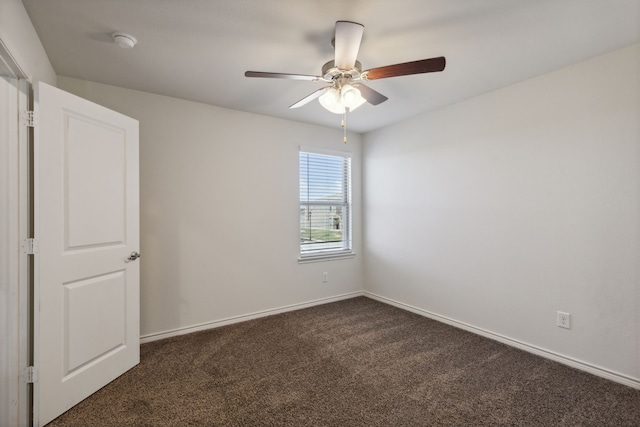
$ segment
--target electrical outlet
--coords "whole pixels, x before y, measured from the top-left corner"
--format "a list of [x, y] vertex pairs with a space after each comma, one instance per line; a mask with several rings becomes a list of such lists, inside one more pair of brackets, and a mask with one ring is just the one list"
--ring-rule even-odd
[[558, 311], [557, 314], [557, 326], [562, 328], [571, 329], [571, 315], [568, 313]]
[[328, 281], [328, 272], [323, 272], [322, 277], [322, 281], [323, 283], [327, 283]]

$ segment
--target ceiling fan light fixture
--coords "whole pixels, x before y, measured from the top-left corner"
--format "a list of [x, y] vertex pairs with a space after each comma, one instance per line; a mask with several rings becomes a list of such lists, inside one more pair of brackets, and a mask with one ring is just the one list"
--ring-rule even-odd
[[346, 83], [341, 88], [333, 87], [328, 90], [322, 95], [319, 97], [319, 101], [322, 106], [329, 111], [336, 114], [344, 114], [347, 108], [352, 111], [367, 101], [361, 96], [360, 91], [355, 87]]
[[313, 100], [318, 99], [323, 108], [335, 114], [343, 114], [342, 127], [346, 130], [346, 113], [354, 110], [366, 102], [376, 106], [388, 100], [385, 96], [364, 84], [368, 81], [403, 76], [444, 71], [446, 64], [446, 60], [444, 56], [418, 60], [362, 70], [362, 65], [357, 59], [364, 28], [362, 24], [350, 21], [337, 21], [335, 27], [335, 34], [332, 44], [334, 48], [334, 59], [327, 62], [322, 66], [322, 73], [318, 76], [297, 74], [251, 71], [244, 72], [246, 77], [278, 78], [313, 81], [319, 81], [330, 85], [317, 90], [289, 107], [296, 108], [307, 104]]

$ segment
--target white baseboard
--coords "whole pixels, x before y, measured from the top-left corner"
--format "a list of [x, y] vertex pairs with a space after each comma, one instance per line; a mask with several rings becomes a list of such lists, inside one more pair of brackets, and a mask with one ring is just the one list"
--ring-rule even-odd
[[363, 295], [370, 298], [432, 319], [476, 334], [502, 343], [528, 352], [572, 367], [613, 381], [636, 389], [640, 389], [640, 380], [566, 356], [496, 333], [462, 322], [434, 313], [369, 292], [364, 291]]
[[263, 317], [306, 308], [352, 298], [365, 295], [362, 291], [358, 291], [344, 294], [286, 306], [261, 311], [212, 321], [190, 326], [141, 336], [140, 343], [142, 344], [158, 340], [186, 334], [210, 329]]

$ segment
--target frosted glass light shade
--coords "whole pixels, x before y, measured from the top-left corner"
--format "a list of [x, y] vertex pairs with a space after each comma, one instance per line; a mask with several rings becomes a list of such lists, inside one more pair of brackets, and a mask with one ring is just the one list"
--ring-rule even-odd
[[344, 85], [341, 89], [341, 100], [343, 105], [351, 110], [355, 107], [359, 106], [361, 103], [362, 97], [358, 89], [350, 85]]
[[341, 101], [340, 93], [337, 88], [332, 88], [327, 90], [324, 94], [319, 97], [319, 101], [322, 106], [329, 111], [336, 114], [342, 114], [345, 112], [345, 108]]

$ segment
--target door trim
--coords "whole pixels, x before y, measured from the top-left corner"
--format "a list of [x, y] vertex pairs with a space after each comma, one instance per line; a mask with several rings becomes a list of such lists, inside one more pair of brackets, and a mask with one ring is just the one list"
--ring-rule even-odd
[[8, 230], [7, 235], [2, 244], [6, 244], [7, 252], [6, 257], [2, 260], [7, 269], [6, 298], [0, 306], [0, 312], [8, 314], [2, 332], [9, 341], [8, 350], [3, 353], [7, 363], [3, 363], [3, 376], [9, 379], [5, 389], [7, 393], [0, 405], [0, 425], [30, 425], [32, 421], [31, 388], [24, 380], [24, 373], [30, 361], [29, 356], [31, 350], [30, 317], [30, 307], [29, 300], [31, 279], [30, 275], [29, 258], [21, 249], [21, 243], [29, 236], [31, 219], [30, 210], [30, 188], [31, 184], [29, 155], [30, 131], [20, 120], [20, 112], [29, 109], [30, 84], [24, 72], [4, 43], [0, 39], [0, 74], [16, 80], [15, 117], [6, 118], [11, 122], [8, 139], [1, 142], [8, 145], [1, 148], [8, 154], [6, 180], [2, 184], [7, 193], [2, 195], [7, 203]]

